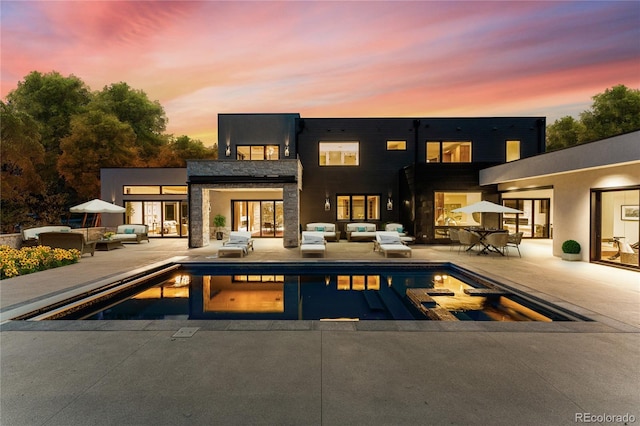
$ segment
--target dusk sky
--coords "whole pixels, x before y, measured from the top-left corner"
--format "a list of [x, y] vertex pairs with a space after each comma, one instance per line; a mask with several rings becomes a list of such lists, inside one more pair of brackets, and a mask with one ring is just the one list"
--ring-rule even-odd
[[50, 72], [79, 76], [93, 91], [122, 80], [162, 104], [169, 119], [167, 132], [199, 139], [209, 146], [217, 141], [217, 113], [298, 112], [304, 117], [365, 117], [546, 116], [548, 124], [565, 115], [577, 116], [592, 104], [592, 96], [618, 84], [640, 89], [640, 1], [415, 1], [262, 2], [177, 1], [1, 1], [1, 99], [31, 71]]

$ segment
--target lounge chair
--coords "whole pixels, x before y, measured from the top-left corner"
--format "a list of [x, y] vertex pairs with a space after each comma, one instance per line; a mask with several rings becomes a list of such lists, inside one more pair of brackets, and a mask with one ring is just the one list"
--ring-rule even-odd
[[309, 254], [319, 254], [324, 257], [326, 250], [326, 242], [323, 231], [302, 231], [302, 239], [300, 247], [300, 251], [302, 256]]
[[88, 253], [94, 256], [96, 242], [86, 242], [84, 235], [74, 232], [44, 232], [39, 234], [39, 244], [43, 246], [48, 246], [52, 248], [73, 249], [77, 249], [82, 255]]
[[385, 225], [385, 231], [397, 231], [402, 241], [406, 244], [410, 244], [414, 242], [415, 242], [415, 238], [411, 236], [408, 235], [403, 225], [399, 223], [389, 223]]
[[223, 246], [218, 249], [218, 256], [221, 256], [229, 254], [235, 254], [244, 257], [244, 255], [248, 254], [250, 248], [253, 252], [253, 240], [250, 232], [244, 231], [231, 231], [230, 234], [229, 240], [223, 243]]
[[405, 244], [397, 231], [376, 231], [376, 234], [374, 244], [374, 250], [383, 253], [387, 258], [389, 253], [398, 254], [404, 254], [411, 258], [412, 249]]
[[113, 240], [118, 240], [122, 242], [134, 242], [139, 243], [145, 239], [149, 243], [148, 230], [148, 225], [142, 224], [126, 224], [117, 226], [115, 233], [111, 238]]

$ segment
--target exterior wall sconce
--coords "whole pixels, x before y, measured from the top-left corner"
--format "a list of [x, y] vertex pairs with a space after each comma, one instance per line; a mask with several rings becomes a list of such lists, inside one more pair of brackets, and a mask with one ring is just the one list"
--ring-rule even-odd
[[330, 201], [328, 197], [325, 200], [324, 207], [325, 211], [329, 211], [330, 209]]
[[393, 210], [393, 202], [391, 198], [392, 197], [389, 197], [386, 205], [387, 206], [387, 210]]
[[285, 157], [289, 157], [290, 153], [289, 149], [289, 145], [287, 145], [289, 144], [285, 145], [285, 148], [284, 153]]
[[231, 153], [230, 144], [231, 143], [227, 142], [225, 153], [226, 157], [230, 157]]

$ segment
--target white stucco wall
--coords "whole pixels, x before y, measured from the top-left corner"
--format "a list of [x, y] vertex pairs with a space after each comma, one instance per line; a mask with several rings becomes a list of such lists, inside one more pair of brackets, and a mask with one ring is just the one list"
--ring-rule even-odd
[[579, 242], [582, 247], [583, 260], [588, 261], [590, 237], [590, 203], [591, 189], [619, 188], [640, 185], [640, 163], [596, 169], [507, 182], [499, 184], [499, 190], [503, 191], [508, 189], [549, 186], [553, 186], [553, 201], [554, 207], [552, 211], [553, 235], [553, 253], [556, 257], [561, 255], [561, 244], [568, 239], [573, 239]]

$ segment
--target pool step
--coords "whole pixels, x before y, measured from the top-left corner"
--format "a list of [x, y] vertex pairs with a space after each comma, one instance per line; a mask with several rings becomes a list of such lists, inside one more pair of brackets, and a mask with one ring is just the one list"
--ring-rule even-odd
[[362, 292], [367, 303], [370, 309], [374, 311], [384, 311], [385, 309], [384, 305], [382, 301], [375, 290], [366, 290]]
[[511, 294], [504, 290], [499, 289], [487, 288], [467, 288], [469, 289], [464, 289], [464, 293], [470, 296], [501, 296]]
[[395, 290], [391, 289], [386, 286], [381, 286], [380, 290], [378, 291], [378, 295], [384, 304], [385, 308], [391, 315], [394, 320], [413, 320], [415, 319], [409, 312], [405, 306], [399, 298]]

